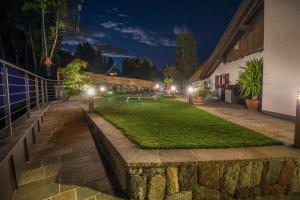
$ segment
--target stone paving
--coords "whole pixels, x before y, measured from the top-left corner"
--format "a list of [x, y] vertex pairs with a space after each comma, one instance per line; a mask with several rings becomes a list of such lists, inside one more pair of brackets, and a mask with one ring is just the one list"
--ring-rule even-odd
[[121, 199], [122, 195], [118, 190], [118, 186], [115, 178], [112, 173], [107, 170], [98, 153], [92, 137], [89, 131], [79, 106], [76, 102], [71, 103], [59, 102], [55, 102], [49, 109], [45, 118], [45, 122], [41, 127], [41, 131], [38, 136], [37, 141], [33, 146], [30, 153], [30, 161], [26, 165], [18, 182], [18, 188], [15, 193], [13, 199], [18, 200], [38, 200], [42, 199], [53, 200], [107, 200], [105, 199], [114, 200]]
[[[292, 145], [294, 141], [294, 137], [295, 123], [287, 120], [277, 118], [257, 112], [253, 112], [249, 111], [244, 107], [239, 105], [233, 104], [229, 104], [222, 102], [216, 102], [210, 101], [212, 102], [207, 102], [203, 105], [200, 106], [196, 105], [199, 108], [216, 115], [226, 119], [235, 123], [262, 133], [268, 136], [283, 142], [288, 145]], [[181, 101], [187, 102], [188, 100], [184, 98], [177, 98]]]

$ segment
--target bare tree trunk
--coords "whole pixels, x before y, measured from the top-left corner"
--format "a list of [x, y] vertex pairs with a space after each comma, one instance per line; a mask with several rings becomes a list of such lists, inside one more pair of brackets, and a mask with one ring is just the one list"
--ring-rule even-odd
[[52, 58], [56, 45], [58, 38], [58, 33], [59, 19], [59, 9], [57, 9], [56, 16], [56, 24], [55, 37], [54, 41], [50, 55], [50, 60], [52, 60]]
[[43, 4], [43, 1], [41, 1], [42, 17], [42, 27], [43, 39], [45, 51], [45, 57], [48, 57], [48, 53], [47, 42], [46, 36], [45, 25], [45, 8]]
[[35, 52], [34, 47], [32, 36], [30, 25], [29, 26], [29, 36], [31, 45], [33, 58], [34, 64], [35, 74], [37, 74], [37, 69], [36, 56]]

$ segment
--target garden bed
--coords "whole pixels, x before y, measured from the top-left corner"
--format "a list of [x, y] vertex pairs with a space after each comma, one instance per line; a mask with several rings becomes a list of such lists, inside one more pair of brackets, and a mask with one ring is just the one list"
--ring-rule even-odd
[[191, 148], [224, 148], [239, 147], [262, 146], [278, 145], [282, 143], [262, 134], [233, 123], [187, 104], [172, 98], [162, 98], [155, 102], [151, 99], [147, 100], [144, 99], [140, 102], [133, 100], [125, 103], [126, 95], [118, 95], [110, 99], [104, 98], [97, 99], [96, 104], [96, 109], [100, 115], [122, 131], [131, 140], [142, 148], [149, 149]]

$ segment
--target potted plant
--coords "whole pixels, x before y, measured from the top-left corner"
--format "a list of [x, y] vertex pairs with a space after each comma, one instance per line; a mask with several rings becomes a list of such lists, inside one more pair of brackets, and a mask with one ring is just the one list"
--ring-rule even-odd
[[204, 104], [204, 101], [208, 94], [208, 89], [204, 86], [200, 86], [197, 90], [197, 97], [196, 95], [194, 103], [197, 104], [201, 105]]
[[240, 92], [241, 96], [245, 98], [246, 103], [248, 110], [254, 111], [258, 111], [259, 104], [260, 102], [258, 98], [260, 96], [262, 88], [262, 81], [263, 71], [262, 73], [263, 66], [263, 62], [262, 58], [260, 59], [252, 59], [248, 61], [247, 61], [244, 73], [242, 73], [239, 80], [240, 88]]

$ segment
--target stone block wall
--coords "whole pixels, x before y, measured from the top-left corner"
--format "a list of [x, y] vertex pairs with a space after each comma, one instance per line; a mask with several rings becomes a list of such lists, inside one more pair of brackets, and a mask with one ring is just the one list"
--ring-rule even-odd
[[136, 163], [127, 163], [120, 153], [108, 138], [109, 134], [114, 138], [114, 133], [102, 133], [100, 126], [108, 126], [100, 120], [98, 114], [89, 114], [85, 113], [89, 126], [91, 132], [98, 148], [110, 165], [116, 176], [122, 190], [127, 194], [129, 199], [134, 200], [197, 200], [250, 199], [254, 199], [260, 197], [287, 195], [293, 193], [300, 193], [300, 158], [288, 157], [290, 158], [280, 158], [233, 160], [228, 160], [184, 162]]
[[170, 200], [189, 200], [193, 199], [197, 200], [208, 199], [250, 199], [263, 196], [271, 196], [286, 195], [292, 193], [296, 193], [300, 192], [300, 159], [270, 159], [268, 160], [249, 160], [227, 161], [212, 161], [188, 164], [169, 165], [162, 167], [128, 167], [127, 171], [128, 177], [128, 191], [129, 199], [140, 200], [144, 199], [153, 200], [161, 200], [165, 199]]

